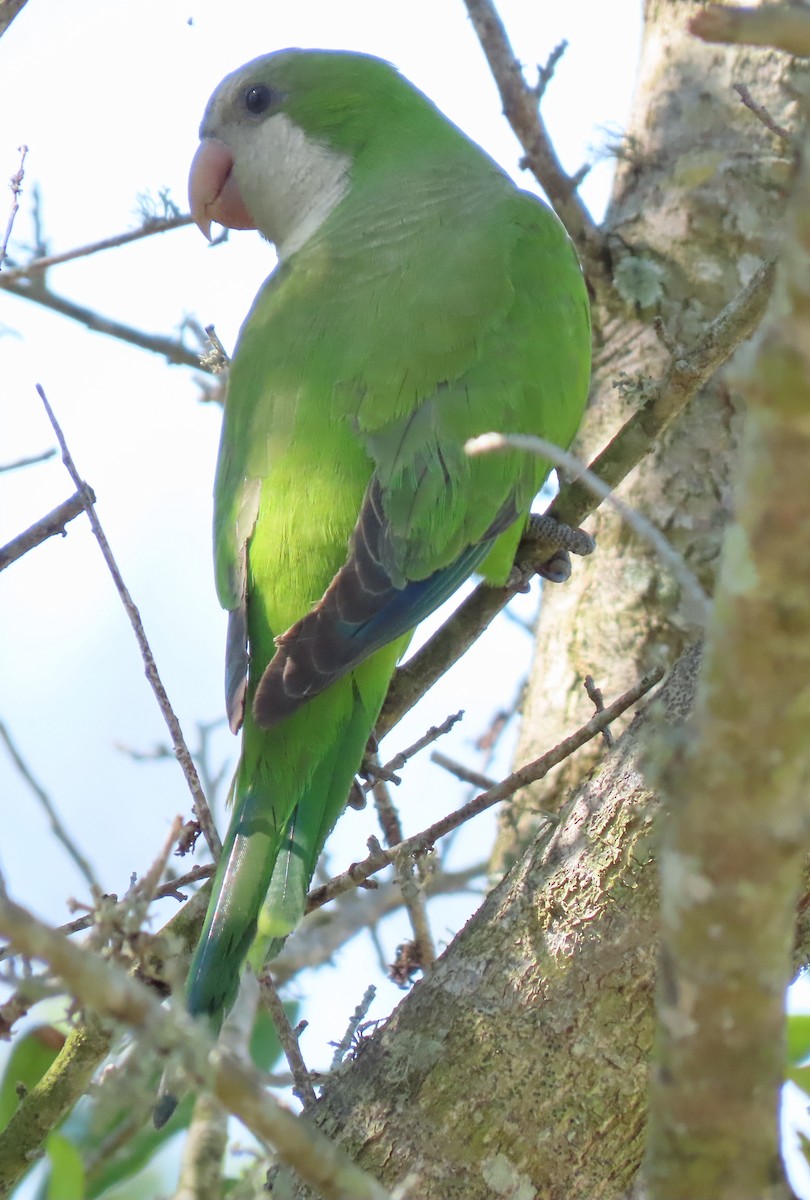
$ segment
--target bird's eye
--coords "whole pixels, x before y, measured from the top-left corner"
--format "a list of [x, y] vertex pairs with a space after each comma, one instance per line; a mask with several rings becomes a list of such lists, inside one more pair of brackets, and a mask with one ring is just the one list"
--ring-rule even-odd
[[259, 115], [267, 111], [273, 102], [274, 96], [270, 88], [263, 84], [254, 84], [247, 89], [244, 95], [244, 103], [248, 111], [254, 115]]

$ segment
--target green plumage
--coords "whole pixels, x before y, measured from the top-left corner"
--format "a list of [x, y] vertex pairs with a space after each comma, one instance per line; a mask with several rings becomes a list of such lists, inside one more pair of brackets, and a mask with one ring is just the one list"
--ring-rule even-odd
[[[318, 854], [340, 813], [410, 629], [477, 568], [493, 581], [504, 581], [530, 504], [549, 466], [521, 452], [466, 457], [464, 441], [483, 432], [535, 433], [566, 447], [578, 428], [590, 376], [587, 296], [573, 248], [553, 213], [519, 189], [389, 65], [360, 55], [293, 51], [260, 59], [228, 77], [213, 96], [201, 132], [233, 148], [233, 177], [257, 226], [280, 246], [295, 245], [260, 291], [240, 334], [231, 370], [215, 489], [216, 580], [220, 601], [230, 612], [228, 691], [233, 726], [242, 716], [246, 634], [249, 669], [233, 815], [188, 988], [188, 1007], [218, 1020], [233, 1001], [242, 963], [254, 944], [254, 962], [298, 923]], [[301, 245], [283, 199], [272, 195], [290, 164], [266, 159], [261, 147], [287, 145], [290, 124], [323, 150], [328, 171], [345, 161], [346, 174]], [[269, 93], [268, 107], [258, 115], [245, 105], [251, 87]], [[254, 714], [254, 699], [282, 634], [290, 630], [264, 680]]]

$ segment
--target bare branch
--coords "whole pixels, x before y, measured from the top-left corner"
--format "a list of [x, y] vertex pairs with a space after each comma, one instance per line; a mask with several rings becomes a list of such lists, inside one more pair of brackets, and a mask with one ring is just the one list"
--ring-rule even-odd
[[53, 457], [56, 453], [55, 448], [50, 448], [36, 455], [26, 456], [8, 463], [0, 463], [0, 474], [10, 472], [46, 461]]
[[228, 1134], [228, 1111], [212, 1096], [203, 1091], [196, 1099], [191, 1120], [183, 1146], [179, 1181], [172, 1200], [220, 1200], [223, 1194], [222, 1163], [227, 1146]]
[[364, 884], [371, 876], [392, 863], [400, 855], [425, 853], [440, 838], [500, 801], [508, 798], [519, 789], [543, 777], [550, 770], [599, 733], [658, 683], [663, 675], [663, 669], [656, 669], [645, 676], [640, 682], [574, 733], [538, 759], [524, 766], [469, 802], [417, 834], [384, 851], [375, 838], [369, 839], [372, 851], [362, 862], [352, 864], [347, 871], [310, 892], [307, 903], [307, 912], [319, 907], [341, 893]]
[[[414, 879], [414, 862], [408, 855], [395, 859], [395, 872], [418, 950], [419, 965], [426, 971], [430, 968], [435, 960], [435, 947], [426, 911], [425, 898], [420, 887]], [[379, 821], [387, 846], [391, 847], [403, 842], [403, 831], [398, 812], [393, 802], [388, 784], [381, 771], [371, 788]], [[372, 760], [372, 770], [379, 761]]]
[[270, 966], [259, 975], [258, 980], [261, 999], [270, 1014], [282, 1048], [293, 1076], [294, 1084], [294, 1093], [302, 1103], [305, 1109], [315, 1105], [316, 1098], [311, 1079], [311, 1074], [305, 1063], [301, 1052], [297, 1034], [290, 1024], [283, 1004], [273, 981]]
[[178, 228], [192, 224], [194, 219], [188, 214], [161, 218], [152, 218], [139, 228], [114, 235], [89, 244], [56, 254], [41, 256], [8, 271], [4, 274], [4, 285], [11, 281], [31, 280], [33, 276], [55, 266], [99, 253]]
[[[196, 866], [183, 875], [166, 881], [154, 889], [152, 901], [169, 898], [182, 902], [188, 898], [179, 890], [195, 883], [202, 882], [211, 877], [215, 870], [214, 864], [204, 864]], [[95, 921], [95, 912], [89, 912], [56, 928], [56, 932], [66, 936], [92, 928]], [[123, 910], [129, 905], [126, 897], [119, 902], [114, 894], [104, 898], [120, 905]], [[14, 955], [9, 947], [0, 947], [0, 962]], [[115, 911], [110, 919], [115, 920]]]
[[460, 780], [481, 788], [487, 789], [496, 785], [496, 781], [479, 772], [472, 769], [450, 758], [439, 751], [434, 751], [431, 755], [431, 761], [453, 775]]
[[0, 37], [4, 33], [15, 18], [25, 5], [26, 0], [0, 0]]
[[536, 102], [539, 103], [553, 77], [558, 63], [568, 48], [568, 41], [564, 38], [554, 48], [549, 55], [545, 65], [538, 68], [538, 83], [533, 89]]
[[[272, 963], [273, 976], [278, 983], [284, 982], [305, 969], [317, 967], [331, 960], [338, 949], [358, 933], [365, 930], [372, 931], [385, 916], [400, 909], [403, 905], [402, 894], [398, 884], [393, 882], [383, 882], [373, 891], [345, 892], [328, 911], [320, 910], [307, 917], [292, 937], [288, 939], [279, 955]], [[440, 869], [429, 872], [425, 880], [424, 891], [428, 897], [470, 891], [473, 881], [482, 879], [486, 873], [486, 863], [479, 862], [462, 871], [450, 873]], [[382, 969], [386, 966], [383, 956]]]
[[92, 331], [112, 337], [165, 358], [171, 365], [183, 365], [202, 371], [199, 354], [186, 348], [180, 341], [158, 334], [150, 334], [104, 316], [94, 310], [85, 307], [63, 297], [45, 287], [41, 282], [7, 281], [0, 273], [0, 288], [11, 294], [33, 302], [77, 322]]
[[743, 104], [753, 112], [765, 127], [781, 140], [791, 144], [792, 139], [790, 132], [775, 121], [766, 108], [755, 101], [746, 85], [738, 83], [734, 85], [734, 89], [739, 95]]
[[376, 996], [376, 989], [373, 984], [368, 986], [360, 1002], [354, 1011], [344, 1034], [339, 1043], [333, 1043], [335, 1050], [329, 1069], [333, 1071], [339, 1067], [349, 1050], [361, 1024]]
[[[217, 859], [221, 851], [221, 843], [194, 765], [180, 726], [161, 681], [138, 611], [123, 580], [95, 511], [92, 500], [88, 496], [87, 513], [90, 524], [133, 628], [145, 667], [145, 671], [169, 731], [176, 758], [180, 764], [193, 799], [195, 812], [213, 857]], [[74, 464], [61, 429], [41, 385], [37, 385], [37, 390], [56, 435], [62, 454], [63, 462], [80, 493], [86, 496], [89, 492]]]
[[45, 790], [35, 778], [22, 756], [5, 724], [0, 720], [0, 736], [17, 770], [48, 816], [53, 834], [64, 847], [76, 866], [84, 877], [94, 896], [101, 896], [102, 891], [95, 877], [91, 864], [74, 842], [61, 820], [52, 801]]
[[600, 231], [577, 194], [574, 181], [564, 170], [557, 156], [538, 108], [540, 90], [531, 88], [526, 82], [500, 18], [491, 0], [465, 0], [466, 7], [500, 93], [504, 112], [525, 152], [525, 165], [530, 168], [566, 227], [578, 249], [585, 273], [595, 289], [609, 287], [609, 276], [606, 247]]
[[[592, 675], [586, 674], [583, 684], [586, 693], [591, 700], [597, 713], [604, 711], [604, 698], [600, 689], [598, 688]], [[609, 748], [615, 744], [615, 740], [608, 726], [602, 732], [602, 738], [606, 746]]]
[[[673, 359], [659, 381], [643, 383], [643, 404], [590, 464], [588, 469], [608, 486], [615, 488], [652, 448], [661, 434], [713, 374], [753, 332], [760, 320], [773, 287], [774, 261], [766, 262], [711, 323], [686, 358]], [[396, 673], [377, 724], [377, 736], [383, 737], [453, 663], [471, 646], [501, 609], [511, 600], [517, 589], [479, 584], [441, 629]], [[576, 481], [564, 484], [547, 512], [569, 526], [577, 526], [598, 506], [588, 489]], [[516, 565], [542, 556], [537, 547], [519, 548]]]
[[[21, 155], [19, 168], [10, 179], [10, 187], [12, 194], [12, 202], [2, 243], [0, 247], [0, 272], [3, 262], [7, 256], [7, 249], [16, 216], [19, 209], [19, 202], [18, 198], [22, 190], [22, 181], [24, 177], [24, 163], [29, 148], [25, 144], [18, 148]], [[2, 20], [2, 13], [0, 13], [0, 20]]]
[[0, 571], [49, 538], [58, 534], [65, 536], [67, 524], [87, 509], [88, 503], [95, 503], [95, 496], [91, 489], [87, 488], [85, 493], [76, 493], [70, 498], [4, 546], [0, 547]]
[[[377, 772], [379, 777], [398, 784], [397, 774], [407, 762], [422, 750], [447, 734], [464, 716], [464, 709], [449, 716], [438, 726], [432, 726], [415, 742], [398, 753], [380, 767], [376, 769], [372, 763], [372, 772]], [[369, 791], [373, 786], [373, 781], [364, 785], [364, 790]]]
[[[177, 1045], [199, 1072], [209, 1074], [212, 1093], [260, 1139], [272, 1143], [281, 1158], [328, 1200], [342, 1200], [349, 1194], [356, 1200], [390, 1200], [389, 1194], [311, 1124], [293, 1115], [265, 1090], [262, 1074], [221, 1047], [215, 1048], [202, 1023], [192, 1022], [184, 1012], [164, 1009], [145, 986], [99, 956], [91, 954], [62, 937], [10, 899], [0, 883], [0, 935], [12, 941], [20, 954], [46, 962], [84, 1006], [148, 1035], [151, 1044], [167, 1048]], [[0, 1187], [9, 1190], [30, 1164], [48, 1130], [29, 1118], [41, 1098], [36, 1088], [24, 1099], [0, 1136], [0, 1161], [4, 1167]], [[54, 1068], [47, 1074], [52, 1078], [58, 1071]]]
[[689, 32], [711, 43], [728, 43], [768, 46], [799, 56], [810, 56], [810, 13], [804, 4], [780, 3], [764, 4], [760, 7], [753, 7], [711, 4], [693, 16], [688, 23]]

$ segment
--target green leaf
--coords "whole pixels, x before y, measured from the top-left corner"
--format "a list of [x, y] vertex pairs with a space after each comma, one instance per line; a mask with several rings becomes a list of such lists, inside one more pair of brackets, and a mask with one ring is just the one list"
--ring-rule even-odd
[[8, 1060], [0, 1087], [0, 1131], [6, 1126], [18, 1107], [21, 1091], [28, 1092], [35, 1086], [50, 1067], [61, 1050], [65, 1040], [64, 1034], [53, 1025], [40, 1025], [30, 1030], [17, 1041]]
[[[268, 1072], [281, 1056], [282, 1051], [274, 1025], [269, 1014], [265, 1008], [260, 1007], [257, 1012], [249, 1047], [251, 1059], [258, 1069]], [[298, 1009], [297, 1002], [285, 1002], [284, 1006], [288, 1019], [293, 1026], [296, 1022]]]
[[[87, 1200], [94, 1200], [114, 1187], [119, 1186], [132, 1179], [151, 1163], [165, 1143], [181, 1131], [189, 1127], [195, 1097], [189, 1094], [180, 1103], [168, 1123], [159, 1131], [155, 1129], [148, 1117], [140, 1129], [122, 1145], [117, 1153], [90, 1176], [87, 1189]], [[114, 1131], [107, 1127], [104, 1138], [115, 1137]], [[91, 1148], [91, 1133], [89, 1129], [86, 1137], [87, 1149]], [[120, 1114], [120, 1127], [124, 1124], [127, 1114]], [[96, 1132], [94, 1139], [97, 1143], [100, 1139]]]
[[50, 1170], [46, 1194], [47, 1200], [85, 1200], [85, 1179], [83, 1162], [80, 1153], [62, 1133], [51, 1133], [47, 1138], [45, 1144], [46, 1153], [50, 1163]]
[[786, 1073], [786, 1078], [795, 1084], [805, 1093], [810, 1095], [810, 1066], [804, 1066], [800, 1067], [789, 1067]]
[[787, 1042], [788, 1062], [792, 1065], [798, 1065], [810, 1057], [810, 1014], [797, 1013], [787, 1015]]

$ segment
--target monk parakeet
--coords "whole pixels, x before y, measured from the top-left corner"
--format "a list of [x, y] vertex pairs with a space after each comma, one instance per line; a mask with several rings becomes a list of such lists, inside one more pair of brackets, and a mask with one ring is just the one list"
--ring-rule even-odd
[[531, 503], [550, 467], [522, 451], [468, 458], [464, 442], [482, 432], [535, 433], [567, 447], [578, 427], [589, 387], [590, 335], [586, 290], [573, 246], [555, 215], [538, 199], [517, 189], [505, 173], [389, 64], [363, 54], [288, 49], [259, 58], [224, 78], [207, 105], [190, 179], [191, 210], [206, 236], [212, 221], [237, 229], [256, 229], [277, 247], [278, 265], [263, 285], [241, 329], [230, 370], [215, 487], [214, 528], [217, 592], [227, 613], [226, 696], [231, 729], [242, 730], [241, 755], [233, 786], [233, 811], [187, 990], [188, 1009], [219, 1023], [232, 1002], [246, 957], [257, 965], [299, 922], [318, 855], [344, 806], [397, 662], [415, 625], [449, 597], [473, 571], [504, 583]]

